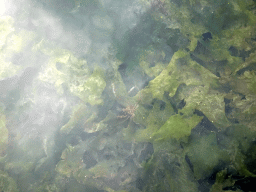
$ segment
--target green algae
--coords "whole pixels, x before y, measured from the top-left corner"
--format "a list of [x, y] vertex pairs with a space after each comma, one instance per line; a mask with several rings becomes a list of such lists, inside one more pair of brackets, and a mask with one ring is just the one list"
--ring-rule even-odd
[[177, 114], [178, 115], [174, 115], [169, 118], [162, 127], [153, 134], [152, 135], [153, 138], [157, 140], [165, 140], [171, 138], [180, 139], [182, 138], [190, 135], [191, 131], [202, 119], [203, 118], [196, 115], [193, 115], [193, 116], [187, 119], [184, 119], [181, 115]]

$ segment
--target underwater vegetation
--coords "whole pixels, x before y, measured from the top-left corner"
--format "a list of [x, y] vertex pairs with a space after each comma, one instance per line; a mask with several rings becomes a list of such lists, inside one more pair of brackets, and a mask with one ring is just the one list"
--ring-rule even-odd
[[[71, 25], [82, 34], [81, 28], [88, 33], [88, 48], [78, 54], [75, 49], [62, 46], [64, 41], [59, 42], [53, 38], [24, 29], [16, 30], [15, 20], [10, 16], [1, 16], [0, 21], [1, 51], [0, 86], [0, 191], [95, 191], [120, 192], [225, 191], [255, 191], [256, 169], [255, 170], [256, 152], [255, 142], [256, 134], [256, 50], [255, 46], [256, 32], [256, 1], [226, 0], [134, 0], [130, 13], [121, 7], [127, 5], [116, 1], [71, 1], [63, 10], [72, 19], [80, 21]], [[129, 21], [129, 26], [116, 27], [123, 21]], [[53, 8], [62, 6], [60, 1], [53, 4]], [[120, 10], [124, 12], [120, 17], [116, 18]], [[136, 22], [127, 18], [128, 13]], [[56, 15], [65, 13], [53, 12]]]

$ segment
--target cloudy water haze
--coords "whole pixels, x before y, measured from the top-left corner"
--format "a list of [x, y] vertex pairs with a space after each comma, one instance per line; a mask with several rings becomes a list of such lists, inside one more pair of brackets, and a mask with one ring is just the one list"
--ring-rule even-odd
[[254, 0], [242, 1], [236, 0], [61, 0], [0, 0], [0, 7], [0, 191], [9, 192], [171, 192], [256, 191], [255, 183], [256, 179], [256, 126], [256, 41], [256, 4]]

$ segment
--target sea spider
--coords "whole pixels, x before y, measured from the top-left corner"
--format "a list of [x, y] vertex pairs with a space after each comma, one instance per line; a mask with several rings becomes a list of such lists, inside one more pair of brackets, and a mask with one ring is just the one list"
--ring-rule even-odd
[[[118, 105], [116, 108], [118, 112], [117, 117], [116, 115], [117, 119], [118, 120], [122, 119], [121, 123], [123, 123], [129, 120], [133, 121], [137, 109], [139, 105], [138, 106], [138, 102], [135, 102], [134, 97], [131, 97], [130, 94], [131, 94], [137, 90], [139, 91], [139, 89], [137, 86], [133, 86], [128, 92], [127, 90], [127, 96], [118, 96], [115, 85], [114, 83], [111, 84], [112, 90], [112, 91], [116, 99]], [[140, 99], [140, 92], [139, 95], [136, 96]], [[120, 106], [121, 108], [121, 109], [119, 108]]]
[[119, 118], [125, 118], [125, 120], [130, 119], [132, 120], [134, 118], [136, 109], [138, 108], [138, 104], [134, 104], [136, 105], [129, 105], [125, 108], [122, 109], [122, 111], [123, 115], [116, 116]]

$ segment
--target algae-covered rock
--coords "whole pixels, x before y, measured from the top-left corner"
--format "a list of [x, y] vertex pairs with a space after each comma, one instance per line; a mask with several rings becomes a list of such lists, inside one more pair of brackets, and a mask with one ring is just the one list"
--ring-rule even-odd
[[104, 121], [98, 122], [100, 123], [95, 123], [95, 120], [97, 117], [98, 112], [97, 111], [95, 107], [89, 105], [83, 104], [85, 103], [81, 103], [73, 107], [73, 110], [69, 120], [66, 124], [61, 127], [60, 132], [61, 133], [69, 134], [76, 126], [76, 128], [80, 127], [80, 130], [82, 127], [84, 131], [88, 133], [93, 133], [104, 129], [106, 126], [104, 123]]
[[62, 86], [63, 84], [67, 85], [69, 89], [73, 84], [77, 86], [84, 82], [84, 81], [88, 76], [90, 74], [85, 60], [77, 59], [70, 51], [63, 49], [57, 47], [50, 44], [49, 42], [42, 40], [41, 42], [36, 45], [34, 49], [42, 51], [45, 55], [49, 56], [50, 58], [47, 65], [44, 66], [39, 76], [39, 80], [49, 83], [54, 85], [56, 89], [59, 94], [63, 94], [64, 91]]
[[204, 136], [190, 143], [189, 144], [188, 148], [186, 148], [188, 156], [193, 166], [194, 174], [197, 180], [198, 179], [202, 179], [206, 177], [211, 174], [214, 167], [218, 165], [221, 161], [225, 162], [229, 159], [227, 154], [226, 151], [220, 149], [217, 144], [217, 140], [215, 132], [208, 135], [209, 136]]
[[[222, 68], [221, 70], [217, 69], [218, 73], [234, 71], [237, 67], [240, 68], [243, 64], [243, 60], [238, 57], [243, 57], [252, 51], [254, 51], [255, 44], [254, 37], [256, 18], [254, 13], [255, 11], [255, 5], [252, 0], [244, 1], [236, 0], [231, 2], [221, 1], [215, 2], [206, 0], [204, 1], [154, 1], [151, 4], [154, 18], [159, 21], [165, 23], [168, 29], [174, 30], [174, 29], [178, 31], [190, 40], [187, 47], [194, 54], [196, 49], [201, 48], [197, 53], [207, 67], [207, 68], [215, 71], [216, 67]], [[171, 42], [170, 46], [174, 49], [177, 45], [176, 41], [170, 38]], [[208, 33], [212, 35], [210, 39], [201, 37]], [[227, 62], [226, 66], [220, 65], [216, 61]], [[238, 53], [233, 56], [231, 49]]]
[[61, 159], [56, 166], [56, 171], [63, 175], [67, 177], [71, 177], [72, 176], [83, 167], [83, 162], [82, 157], [84, 150], [79, 146], [74, 147], [70, 146], [68, 146], [62, 153], [61, 157], [62, 161]]
[[[14, 64], [6, 59], [12, 57], [14, 54], [19, 53], [22, 49], [22, 47], [30, 37], [26, 36], [27, 37], [29, 37], [27, 39], [24, 37], [25, 31], [21, 31], [19, 35], [15, 33], [14, 20], [12, 17], [8, 16], [1, 16], [0, 19], [0, 46], [1, 50], [0, 57], [1, 62], [0, 71], [0, 79], [13, 76], [14, 75], [22, 69], [21, 66], [18, 66]], [[33, 36], [31, 32], [31, 37]]]
[[83, 101], [92, 105], [98, 105], [104, 103], [100, 96], [105, 88], [106, 84], [104, 77], [104, 71], [97, 67], [91, 72], [88, 66], [86, 61], [82, 59], [78, 59], [69, 51], [53, 46], [47, 42], [43, 41], [36, 47], [50, 57], [48, 64], [44, 69], [44, 71], [40, 74], [39, 79], [45, 82], [49, 83], [54, 84], [59, 94], [63, 94], [63, 85], [66, 85], [71, 93], [76, 96], [77, 96]]
[[17, 192], [19, 191], [17, 187], [17, 185], [14, 179], [8, 175], [9, 174], [5, 172], [0, 170], [0, 187], [1, 191], [8, 192]]
[[245, 71], [243, 75], [243, 76], [240, 77], [240, 79], [245, 80], [242, 82], [245, 82], [247, 84], [248, 94], [254, 94], [255, 96], [256, 92], [256, 71]]
[[7, 149], [8, 139], [8, 129], [6, 127], [6, 118], [4, 114], [3, 114], [1, 110], [0, 115], [0, 134], [1, 132], [0, 137], [0, 156], [4, 156], [5, 154], [5, 150]]
[[147, 75], [151, 77], [155, 77], [163, 70], [165, 66], [164, 61], [165, 55], [164, 51], [158, 50], [153, 49], [153, 47], [149, 47], [149, 48], [141, 53], [140, 57], [139, 64]]
[[[249, 149], [254, 149], [254, 139], [256, 135], [256, 134], [255, 130], [252, 130], [245, 126], [240, 124], [236, 124], [238, 125], [233, 125], [229, 127], [224, 131], [223, 138], [219, 141], [219, 145], [227, 151], [228, 155], [229, 158], [237, 172], [245, 176], [255, 176], [255, 173], [251, 172], [250, 171], [246, 166], [246, 160], [247, 162], [254, 159], [252, 151]], [[252, 155], [250, 158], [248, 156]]]
[[[227, 170], [221, 170], [223, 171], [219, 171], [216, 175], [216, 180], [214, 184], [212, 186], [210, 192], [220, 191], [219, 192], [223, 191], [223, 192], [228, 190], [222, 190], [226, 188], [234, 189], [234, 187], [229, 187], [234, 185], [234, 180], [227, 174]], [[241, 192], [243, 191], [239, 189], [235, 189], [237, 190], [236, 191]]]
[[90, 77], [88, 77], [88, 79], [84, 81], [84, 83], [77, 86], [73, 84], [71, 88], [71, 92], [78, 96], [82, 100], [91, 104], [92, 105], [98, 105], [103, 103], [103, 100], [101, 99], [101, 95], [106, 85], [104, 78], [104, 73], [101, 69], [97, 68], [96, 68]]
[[169, 192], [182, 191], [190, 191], [194, 192], [198, 191], [196, 182], [193, 178], [192, 173], [189, 167], [185, 162], [184, 154], [182, 153], [182, 149], [179, 142], [175, 139], [162, 142], [158, 142], [154, 143], [154, 148], [156, 148], [155, 152], [149, 161], [144, 164], [144, 171], [140, 180], [142, 182], [141, 187], [143, 192], [148, 192], [148, 191], [152, 192], [159, 191]]
[[1, 17], [0, 21], [1, 33], [0, 45], [1, 49], [2, 47], [6, 42], [6, 39], [9, 34], [14, 31], [14, 25], [13, 27], [14, 20], [13, 18], [9, 16], [4, 16], [6, 17]]
[[60, 192], [64, 190], [65, 186], [64, 184], [60, 185], [60, 181], [59, 183], [58, 179], [51, 177], [53, 176], [49, 173], [51, 172], [46, 172], [42, 177], [41, 179], [34, 183], [30, 185], [29, 190], [31, 190], [37, 192], [45, 191], [50, 192]]
[[212, 187], [211, 191], [216, 191], [219, 189], [227, 190], [244, 191], [255, 191], [255, 164], [256, 159], [255, 152], [255, 145], [254, 141], [255, 135], [255, 131], [249, 129], [248, 127], [239, 125], [234, 125], [226, 129], [222, 135], [223, 138], [219, 139], [219, 146], [225, 149], [229, 161], [229, 166], [216, 174], [216, 179], [215, 183]]
[[68, 122], [64, 125], [61, 127], [60, 131], [61, 133], [65, 133], [68, 134], [81, 120], [89, 117], [88, 111], [89, 113], [89, 111], [87, 106], [83, 104], [81, 104], [73, 107], [73, 111]]
[[247, 68], [249, 66], [254, 66], [254, 64], [256, 60], [256, 53], [255, 51], [253, 52], [249, 55], [244, 62], [240, 62], [241, 64], [236, 67], [235, 71], [236, 73], [242, 70]]
[[187, 52], [181, 51], [177, 51], [173, 56], [171, 61], [167, 67], [154, 79], [150, 81], [149, 86], [148, 88], [151, 92], [154, 98], [163, 99], [164, 92], [168, 92], [170, 97], [174, 96], [180, 84], [184, 83], [187, 85], [205, 85], [209, 86], [214, 83], [215, 79], [216, 81], [216, 76], [197, 63], [191, 60]]
[[256, 112], [255, 108], [256, 104], [255, 95], [247, 94], [244, 98], [240, 96], [242, 95], [231, 93], [226, 96], [227, 101], [226, 107], [228, 110], [226, 111], [226, 115], [231, 122], [238, 122], [241, 124], [239, 125], [244, 125], [251, 129], [255, 131], [255, 121], [256, 123], [255, 116]]
[[179, 97], [181, 101], [183, 98], [186, 103], [186, 104], [183, 109], [179, 111], [185, 114], [190, 114], [196, 109], [202, 112], [203, 112], [203, 114], [207, 116], [207, 117], [216, 127], [220, 128], [224, 128], [230, 125], [230, 123], [227, 119], [225, 115], [225, 105], [224, 100], [225, 94], [222, 94], [218, 92], [214, 91], [209, 92], [209, 88], [207, 84], [205, 85], [207, 86], [188, 86], [184, 87], [182, 91], [179, 93]]
[[[215, 75], [196, 62], [192, 60], [186, 52], [182, 51], [179, 51], [174, 54], [172, 59], [168, 66], [154, 79], [150, 81], [149, 86], [145, 89], [146, 93], [150, 92], [154, 98], [163, 99], [164, 94], [165, 92], [169, 93], [169, 96], [172, 97], [176, 94], [180, 101], [184, 100], [186, 104], [184, 108], [179, 111], [187, 116], [191, 116], [195, 109], [199, 110], [205, 114], [216, 126], [221, 127], [226, 127], [230, 125], [229, 121], [225, 118], [225, 109], [224, 98], [225, 94], [221, 94], [216, 91], [209, 91], [217, 85], [218, 79]], [[182, 91], [177, 92], [178, 87], [184, 83], [186, 88], [181, 90]]]

